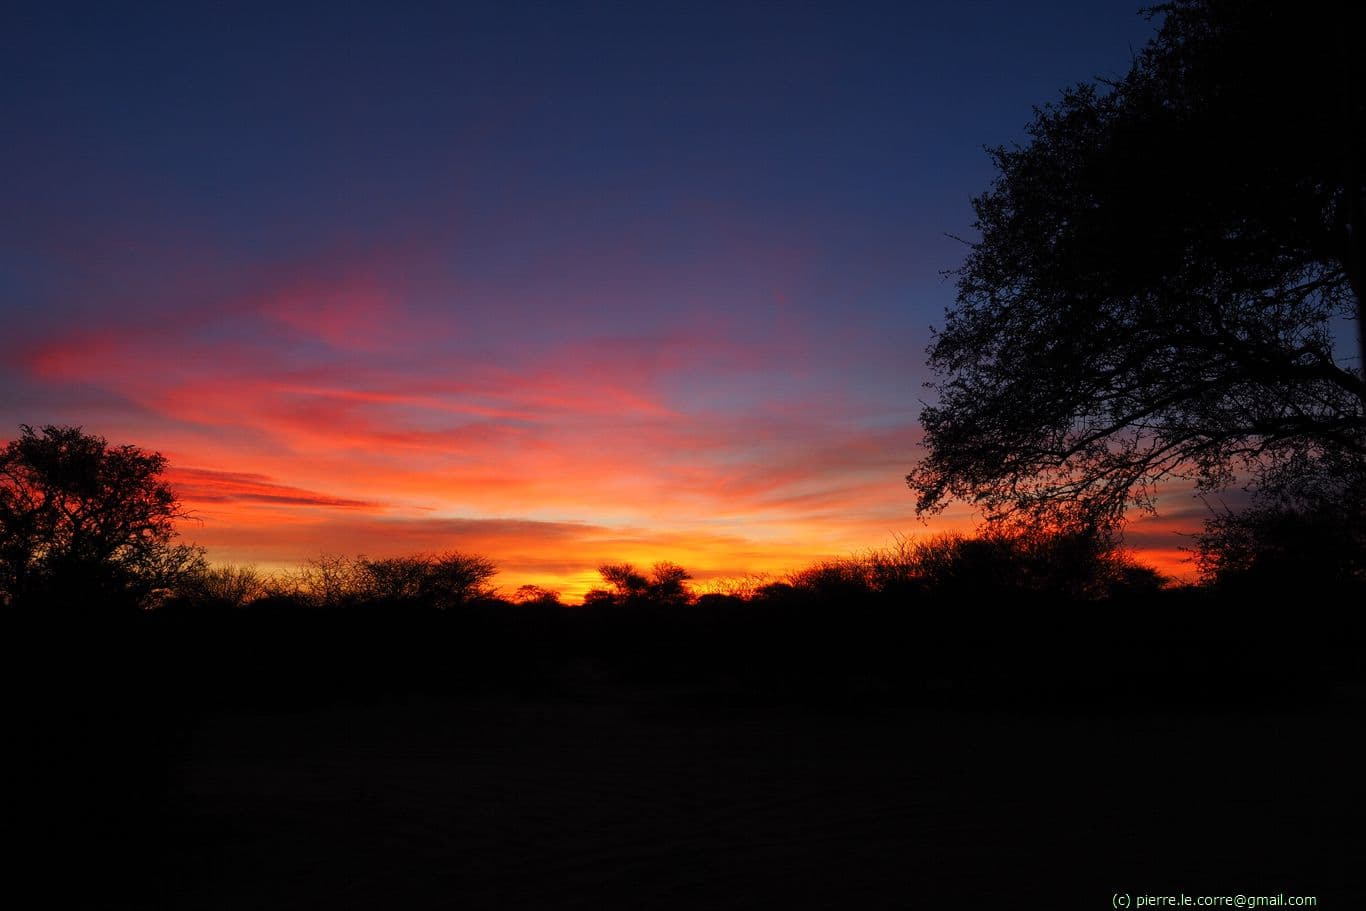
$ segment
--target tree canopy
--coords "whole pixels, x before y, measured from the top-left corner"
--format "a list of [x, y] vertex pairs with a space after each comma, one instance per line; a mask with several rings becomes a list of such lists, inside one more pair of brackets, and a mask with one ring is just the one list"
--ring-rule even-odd
[[599, 574], [612, 589], [594, 589], [585, 594], [585, 604], [637, 604], [644, 603], [677, 605], [689, 602], [693, 595], [686, 582], [693, 576], [680, 565], [667, 561], [659, 561], [654, 564], [648, 576], [630, 563], [608, 563], [598, 566]]
[[15, 604], [59, 602], [96, 608], [109, 601], [138, 604], [156, 589], [203, 561], [199, 549], [174, 543], [176, 520], [184, 516], [175, 494], [162, 477], [167, 460], [130, 445], [110, 446], [103, 437], [85, 433], [78, 427], [45, 426], [39, 431], [24, 425], [19, 436], [0, 450], [0, 602]]
[[450, 551], [434, 554], [421, 554], [375, 559], [324, 553], [309, 560], [295, 573], [276, 579], [271, 594], [314, 607], [336, 607], [369, 603], [446, 609], [463, 606], [479, 600], [494, 597], [496, 589], [489, 583], [499, 570], [491, 559], [475, 554]]
[[1151, 509], [1162, 481], [1183, 477], [1210, 491], [1245, 482], [1269, 489], [1332, 464], [1334, 476], [1359, 494], [1366, 474], [1366, 387], [1359, 362], [1352, 367], [1351, 320], [1360, 320], [1366, 244], [1365, 59], [1351, 43], [1363, 32], [1361, 10], [1315, 1], [1291, 4], [1266, 0], [1179, 0], [1151, 10], [1163, 23], [1122, 78], [1079, 84], [1036, 112], [1023, 144], [989, 150], [999, 175], [974, 202], [976, 239], [957, 272], [957, 301], [929, 349], [936, 400], [921, 413], [927, 452], [907, 477], [924, 515], [960, 499], [977, 505], [990, 520], [1016, 518], [1114, 527], [1132, 505]]

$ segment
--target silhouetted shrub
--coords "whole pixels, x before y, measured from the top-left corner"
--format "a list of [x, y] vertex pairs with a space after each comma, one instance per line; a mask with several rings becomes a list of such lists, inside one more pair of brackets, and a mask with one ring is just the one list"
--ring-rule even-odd
[[667, 561], [660, 561], [653, 565], [646, 595], [649, 599], [659, 604], [687, 604], [693, 597], [686, 583], [692, 575], [680, 565]]
[[513, 605], [521, 606], [563, 607], [560, 598], [560, 593], [534, 584], [525, 584], [518, 587], [514, 592], [510, 600]]
[[976, 537], [945, 533], [919, 542], [900, 537], [892, 547], [870, 550], [861, 555], [823, 561], [789, 575], [787, 589], [768, 586], [758, 589], [760, 597], [773, 598], [801, 594], [823, 600], [856, 600], [874, 597], [899, 601], [916, 596], [967, 597], [1006, 593], [1036, 593], [1071, 599], [1103, 598], [1130, 591], [1152, 591], [1165, 582], [1155, 570], [1137, 564], [1126, 552], [1101, 535], [992, 531]]
[[1204, 532], [1197, 537], [1196, 560], [1203, 581], [1216, 586], [1244, 590], [1295, 590], [1359, 588], [1366, 585], [1366, 513], [1360, 500], [1349, 496], [1335, 502], [1321, 501], [1310, 506], [1282, 504], [1260, 505], [1239, 513], [1227, 512], [1207, 521]]
[[792, 589], [807, 592], [821, 598], [839, 599], [862, 596], [876, 591], [875, 583], [870, 574], [870, 566], [857, 557], [822, 561], [804, 569], [789, 574], [788, 582]]
[[760, 586], [755, 593], [755, 599], [767, 601], [780, 601], [790, 597], [795, 594], [797, 590], [791, 582], [775, 581]]
[[497, 573], [497, 567], [490, 559], [481, 556], [456, 552], [447, 552], [427, 559], [427, 567], [419, 588], [419, 599], [423, 604], [438, 608], [450, 608], [492, 598], [494, 590], [488, 583]]
[[486, 557], [452, 551], [434, 555], [424, 554], [373, 560], [363, 556], [349, 557], [327, 553], [311, 559], [296, 571], [279, 575], [263, 583], [266, 593], [272, 597], [293, 599], [317, 607], [339, 607], [365, 605], [402, 605], [443, 609], [461, 606], [494, 596], [496, 590], [488, 583], [498, 572], [496, 565]]
[[1105, 535], [1085, 532], [1054, 533], [1033, 531], [1014, 532], [992, 531], [977, 537], [942, 535], [917, 545], [913, 550], [914, 574], [929, 592], [941, 594], [965, 594], [975, 592], [1026, 592], [1086, 600], [1109, 597], [1131, 589], [1153, 589], [1164, 581], [1155, 571], [1137, 564], [1131, 556]]
[[244, 605], [248, 610], [259, 613], [285, 611], [296, 611], [309, 609], [319, 606], [307, 597], [299, 594], [276, 591], [272, 591]]
[[725, 610], [738, 609], [745, 606], [747, 600], [736, 595], [715, 593], [707, 593], [697, 597], [695, 603], [697, 607], [713, 610]]
[[430, 559], [418, 556], [411, 556], [372, 560], [358, 558], [355, 565], [354, 594], [355, 598], [387, 602], [417, 601], [422, 598], [424, 589], [431, 567]]
[[584, 605], [628, 604], [679, 605], [689, 603], [694, 597], [686, 583], [692, 577], [683, 567], [668, 561], [660, 561], [653, 566], [648, 576], [629, 563], [612, 563], [599, 565], [598, 571], [611, 589], [591, 589], [584, 597]]
[[743, 601], [749, 601], [755, 599], [763, 588], [775, 581], [769, 573], [751, 572], [736, 576], [711, 578], [704, 583], [701, 597], [708, 595], [721, 595]]
[[649, 580], [630, 563], [618, 563], [614, 564], [603, 564], [598, 567], [598, 571], [604, 582], [611, 586], [610, 595], [618, 601], [626, 601], [644, 596], [649, 586]]
[[162, 606], [220, 608], [240, 608], [267, 595], [269, 591], [268, 581], [253, 566], [213, 565], [202, 563], [194, 571], [185, 573], [168, 593]]

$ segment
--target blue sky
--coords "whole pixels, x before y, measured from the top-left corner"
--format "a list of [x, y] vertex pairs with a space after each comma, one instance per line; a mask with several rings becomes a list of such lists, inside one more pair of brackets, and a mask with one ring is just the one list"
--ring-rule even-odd
[[9, 4], [0, 21], [0, 96], [7, 136], [0, 148], [0, 426], [66, 422], [167, 453], [201, 521], [185, 531], [220, 559], [288, 563], [318, 551], [476, 549], [498, 558], [509, 578], [580, 590], [598, 559], [681, 559], [703, 575], [782, 567], [920, 532], [902, 477], [916, 453], [925, 343], [954, 293], [942, 272], [958, 264], [972, 222], [969, 202], [993, 177], [983, 146], [1019, 141], [1033, 109], [1076, 81], [1121, 74], [1153, 29], [1131, 3], [498, 3], [431, 4]]

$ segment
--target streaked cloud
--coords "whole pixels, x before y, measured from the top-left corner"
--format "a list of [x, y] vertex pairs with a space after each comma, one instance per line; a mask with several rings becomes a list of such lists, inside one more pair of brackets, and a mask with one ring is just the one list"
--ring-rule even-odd
[[171, 479], [197, 518], [184, 529], [217, 559], [287, 565], [323, 550], [388, 554], [455, 547], [485, 552], [503, 564], [506, 582], [537, 581], [577, 595], [595, 579], [593, 567], [606, 559], [677, 560], [703, 577], [790, 569], [814, 559], [882, 543], [911, 524], [909, 495], [901, 480], [919, 439], [911, 412], [866, 402], [831, 366], [869, 358], [857, 345], [831, 352], [818, 344], [821, 328], [788, 311], [777, 325], [731, 318], [722, 306], [665, 319], [584, 318], [560, 339], [519, 341], [513, 326], [497, 337], [464, 338], [461, 313], [445, 314], [440, 303], [419, 305], [363, 267], [320, 281], [312, 264], [295, 276], [275, 269], [272, 286], [202, 308], [184, 307], [166, 322], [111, 320], [37, 332], [19, 360], [23, 382], [47, 390], [97, 390], [118, 409], [80, 408], [88, 429], [164, 452], [174, 465]]

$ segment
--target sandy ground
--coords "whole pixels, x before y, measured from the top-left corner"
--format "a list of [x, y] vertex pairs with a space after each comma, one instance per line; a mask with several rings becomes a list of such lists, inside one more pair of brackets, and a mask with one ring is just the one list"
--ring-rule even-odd
[[916, 710], [844, 714], [663, 696], [604, 695], [600, 698], [333, 708], [304, 713], [218, 717], [200, 726], [173, 778], [162, 849], [150, 852], [131, 905], [190, 909], [737, 908], [1109, 908], [1114, 892], [1304, 893], [1322, 896], [1320, 907], [1357, 907], [1366, 894], [1361, 711], [1343, 707], [1290, 714], [1136, 713], [1121, 717]]

